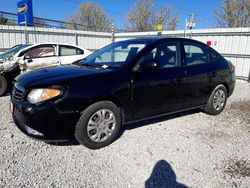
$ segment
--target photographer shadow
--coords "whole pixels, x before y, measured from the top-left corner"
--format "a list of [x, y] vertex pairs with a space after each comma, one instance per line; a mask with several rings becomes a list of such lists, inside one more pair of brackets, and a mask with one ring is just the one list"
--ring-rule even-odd
[[149, 178], [145, 183], [145, 188], [188, 188], [186, 185], [179, 183], [176, 181], [176, 175], [172, 168], [170, 164], [164, 160], [161, 160], [157, 162], [150, 177]]

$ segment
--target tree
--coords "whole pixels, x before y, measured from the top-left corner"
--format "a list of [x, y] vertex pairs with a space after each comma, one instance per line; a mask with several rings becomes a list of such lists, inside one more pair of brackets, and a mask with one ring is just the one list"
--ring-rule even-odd
[[85, 3], [81, 4], [78, 10], [74, 15], [69, 18], [68, 18], [67, 22], [70, 24], [70, 28], [86, 30], [93, 31], [111, 31], [112, 26], [111, 21], [111, 20], [107, 18], [106, 14], [102, 8], [102, 7], [99, 6], [91, 2], [87, 2], [89, 3]]
[[9, 20], [2, 15], [4, 14], [1, 14], [0, 17], [0, 25], [7, 25], [8, 21]]
[[222, 6], [221, 10], [216, 9], [215, 11], [215, 15], [217, 22], [218, 27], [226, 27], [224, 28], [230, 27], [228, 28], [237, 27], [250, 27], [250, 0], [222, 0]]
[[156, 30], [157, 23], [158, 24], [162, 24], [164, 29], [169, 30], [175, 30], [178, 25], [179, 21], [178, 20], [178, 15], [172, 11], [172, 10], [169, 6], [165, 6], [161, 8], [159, 12], [155, 12], [154, 9], [154, 5], [152, 1], [153, 0], [138, 0], [132, 10], [128, 13], [127, 17], [128, 25], [128, 29], [132, 31], [151, 31]]
[[39, 18], [34, 18], [34, 25], [40, 27], [44, 27], [48, 25], [45, 20], [43, 20]]

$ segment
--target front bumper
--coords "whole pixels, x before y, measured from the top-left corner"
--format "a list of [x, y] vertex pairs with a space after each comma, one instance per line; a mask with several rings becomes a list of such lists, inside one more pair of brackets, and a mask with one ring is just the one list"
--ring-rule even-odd
[[74, 134], [75, 126], [78, 120], [79, 115], [74, 113], [69, 113], [65, 114], [57, 109], [56, 105], [52, 102], [47, 104], [43, 104], [36, 106], [37, 105], [32, 105], [28, 102], [22, 102], [13, 106], [13, 111], [12, 113], [13, 119], [17, 127], [25, 134], [30, 137], [48, 142], [53, 141], [59, 142], [60, 141], [66, 141], [74, 139]]

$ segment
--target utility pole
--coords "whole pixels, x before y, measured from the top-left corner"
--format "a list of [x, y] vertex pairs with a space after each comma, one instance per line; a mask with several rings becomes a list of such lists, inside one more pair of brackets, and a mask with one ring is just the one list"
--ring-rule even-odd
[[114, 41], [115, 43], [115, 33], [114, 24], [112, 24], [111, 30], [111, 34], [112, 40], [111, 38], [113, 44]]
[[184, 36], [184, 38], [186, 38], [187, 26], [187, 18], [186, 16], [185, 20], [186, 18], [185, 23]]
[[26, 14], [24, 15], [25, 21], [25, 44], [28, 44], [29, 43], [29, 39], [27, 27], [27, 15]]
[[191, 18], [190, 31], [191, 29], [190, 38], [192, 38], [192, 30], [194, 26], [195, 28], [195, 20], [194, 13], [192, 13]]
[[192, 30], [195, 26], [196, 25], [195, 18], [195, 14], [193, 13], [187, 17], [186, 18], [185, 28], [184, 33], [186, 39], [187, 28], [191, 31], [190, 34], [190, 39], [192, 36]]

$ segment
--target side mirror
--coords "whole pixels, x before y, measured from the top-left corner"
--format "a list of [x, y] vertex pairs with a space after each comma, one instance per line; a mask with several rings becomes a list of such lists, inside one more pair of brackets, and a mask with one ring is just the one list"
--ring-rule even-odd
[[142, 62], [139, 66], [139, 69], [144, 70], [153, 70], [157, 68], [158, 68], [159, 65], [158, 62], [155, 61], [151, 59], [152, 60], [146, 60]]
[[31, 56], [27, 56], [27, 55], [23, 57], [23, 60], [26, 60], [27, 63], [33, 62], [33, 60], [29, 57]]
[[23, 61], [24, 60], [30, 59], [30, 56], [26, 55], [23, 57]]

